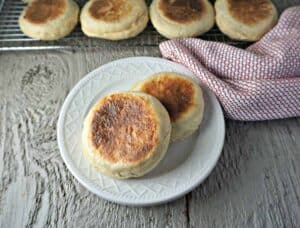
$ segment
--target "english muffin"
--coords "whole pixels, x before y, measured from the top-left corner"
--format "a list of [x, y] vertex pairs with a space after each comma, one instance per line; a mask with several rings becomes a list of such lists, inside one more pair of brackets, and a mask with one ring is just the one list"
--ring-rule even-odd
[[89, 112], [84, 122], [82, 136], [84, 155], [98, 171], [110, 176], [121, 179], [143, 176], [155, 167], [164, 156], [167, 150], [169, 143], [171, 131], [171, 125], [169, 116], [163, 105], [155, 98], [147, 94], [134, 92], [126, 92], [122, 93], [117, 93], [109, 95], [103, 98], [94, 105]]
[[133, 37], [137, 35], [144, 30], [149, 20], [147, 7], [144, 0], [89, 0], [83, 8], [81, 12], [80, 18], [82, 30], [87, 36], [94, 37], [102, 38], [112, 40], [118, 40], [125, 39]]
[[72, 0], [31, 0], [25, 8], [21, 14], [19, 18], [19, 25], [22, 32], [28, 36], [34, 38], [44, 40], [55, 40], [63, 37], [69, 34], [73, 30], [76, 25], [78, 21], [79, 12], [79, 8], [77, 4]]
[[250, 41], [257, 41], [276, 24], [278, 16], [277, 10], [273, 4], [270, 0], [217, 0], [215, 4], [216, 18], [216, 22], [220, 30], [225, 34], [232, 38], [232, 39]]
[[190, 78], [184, 76], [176, 73], [167, 72], [163, 72], [154, 75], [136, 84], [132, 90], [147, 93], [157, 98], [166, 108], [170, 117], [172, 126], [171, 141], [174, 141], [185, 138], [195, 132], [198, 128], [202, 120], [204, 109], [204, 102], [201, 88]]
[[194, 37], [202, 34], [206, 32], [212, 28], [214, 24], [214, 11], [212, 6], [210, 2], [206, 0], [153, 0], [153, 1], [150, 7], [150, 15], [151, 21], [153, 25], [160, 34], [170, 39], [175, 38]]

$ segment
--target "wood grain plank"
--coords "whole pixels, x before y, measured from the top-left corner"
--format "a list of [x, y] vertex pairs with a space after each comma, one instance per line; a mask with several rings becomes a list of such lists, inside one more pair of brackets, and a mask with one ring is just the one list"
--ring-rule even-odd
[[[216, 169], [206, 182], [190, 195], [173, 203], [157, 207], [139, 209], [120, 206], [103, 201], [82, 188], [66, 169], [59, 155], [56, 143], [55, 126], [59, 109], [67, 93], [83, 75], [101, 64], [117, 58], [132, 55], [149, 55], [147, 49], [141, 48], [132, 52], [121, 50], [110, 51], [110, 56], [104, 55], [99, 51], [88, 53], [37, 54], [32, 56], [15, 54], [5, 55], [5, 61], [0, 61], [2, 70], [1, 75], [1, 157], [0, 168], [1, 172], [0, 193], [1, 212], [0, 221], [1, 227], [21, 227], [34, 225], [39, 228], [44, 225], [78, 227], [99, 225], [108, 226], [119, 225], [123, 227], [163, 227], [167, 225], [174, 227], [184, 227], [188, 223], [192, 226], [207, 226], [211, 225], [229, 227], [250, 226], [255, 225], [259, 227], [267, 226], [278, 227], [286, 226], [291, 227], [299, 224], [299, 169], [297, 165], [299, 161], [299, 120], [295, 119], [257, 123], [244, 123], [227, 121], [227, 137], [223, 155]], [[151, 54], [157, 55], [159, 51], [155, 50]], [[188, 213], [184, 210], [189, 207]]]
[[227, 128], [225, 145], [222, 156], [217, 166], [207, 180], [190, 195], [189, 212], [192, 227], [206, 227], [210, 224], [210, 227], [299, 227], [300, 221], [300, 170], [299, 166], [300, 158], [300, 144], [299, 140], [300, 132], [300, 118], [293, 118], [293, 119], [243, 123], [235, 121], [227, 121]]
[[[113, 204], [99, 198], [88, 191], [78, 183], [67, 169], [60, 156], [56, 140], [56, 124], [60, 108], [67, 94], [77, 81], [90, 71], [102, 64], [121, 57], [144, 55], [150, 55], [146, 48], [138, 48], [132, 51], [119, 49], [115, 49], [104, 53], [100, 50], [89, 53], [82, 52], [78, 53], [36, 53], [31, 55], [12, 53], [0, 56], [1, 115], [0, 116], [0, 196], [0, 227], [42, 227], [46, 226], [57, 227], [186, 227], [186, 216], [185, 199], [183, 198], [169, 204], [154, 207], [142, 208], [132, 208]], [[151, 54], [158, 54], [158, 50], [154, 50]]]

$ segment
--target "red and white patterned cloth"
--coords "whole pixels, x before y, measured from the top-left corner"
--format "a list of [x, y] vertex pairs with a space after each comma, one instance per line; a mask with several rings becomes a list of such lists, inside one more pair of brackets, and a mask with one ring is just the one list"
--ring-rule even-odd
[[232, 119], [249, 121], [256, 120], [276, 119], [300, 116], [300, 6], [287, 9], [283, 12], [277, 25], [259, 41], [245, 49], [240, 49], [223, 43], [207, 41], [192, 38], [166, 41], [160, 44], [160, 51], [164, 57], [184, 65], [194, 73], [200, 80], [204, 84], [210, 88], [217, 96], [223, 107], [227, 117]]

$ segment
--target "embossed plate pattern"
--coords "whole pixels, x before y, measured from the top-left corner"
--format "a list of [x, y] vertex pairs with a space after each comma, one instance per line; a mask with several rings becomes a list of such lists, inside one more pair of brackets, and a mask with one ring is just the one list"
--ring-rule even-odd
[[115, 61], [102, 66], [90, 73], [79, 82], [72, 90], [67, 97], [62, 107], [57, 126], [58, 142], [62, 157], [71, 173], [77, 178], [79, 182], [92, 192], [107, 200], [122, 204], [142, 206], [156, 204], [166, 202], [179, 197], [190, 191], [200, 184], [209, 174], [217, 162], [222, 150], [225, 132], [224, 121], [222, 110], [214, 94], [204, 87], [205, 110], [204, 117], [199, 130], [193, 135], [185, 140], [171, 145], [166, 156], [160, 164], [151, 172], [147, 175], [141, 178], [125, 180], [117, 180], [103, 175], [95, 171], [83, 157], [81, 147], [81, 136], [82, 124], [85, 116], [92, 105], [101, 97], [110, 92], [123, 91], [129, 90], [134, 83], [145, 78], [154, 73], [165, 71], [171, 71], [181, 73], [193, 77], [192, 73], [182, 66], [164, 59], [147, 57], [135, 57]]

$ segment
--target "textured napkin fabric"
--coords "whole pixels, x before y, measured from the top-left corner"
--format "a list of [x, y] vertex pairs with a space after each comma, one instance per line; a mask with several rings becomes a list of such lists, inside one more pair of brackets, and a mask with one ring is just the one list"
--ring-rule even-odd
[[277, 25], [259, 41], [245, 49], [240, 49], [223, 43], [200, 40], [201, 39], [183, 39], [167, 41], [160, 44], [160, 51], [164, 57], [184, 65], [198, 77], [202, 83], [209, 87], [217, 96], [223, 107], [227, 117], [239, 120], [258, 120], [275, 119], [300, 116], [300, 6], [287, 9], [283, 12]]

